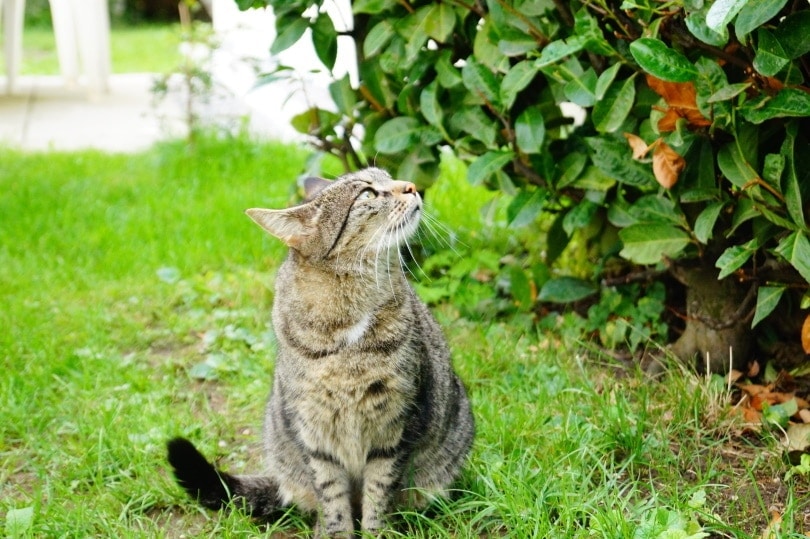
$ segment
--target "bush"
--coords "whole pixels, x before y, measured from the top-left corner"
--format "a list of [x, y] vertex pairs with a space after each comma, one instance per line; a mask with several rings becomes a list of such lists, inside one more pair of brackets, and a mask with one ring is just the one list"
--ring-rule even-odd
[[[468, 164], [468, 180], [514, 197], [507, 213], [514, 226], [536, 226], [540, 214], [553, 219], [543, 238], [546, 265], [551, 267], [575, 237], [582, 241], [600, 272], [597, 279], [603, 286], [651, 278], [650, 266], [669, 273], [686, 285], [686, 329], [673, 350], [684, 359], [710, 352], [715, 370], [729, 363], [729, 345], [742, 362], [754, 345], [750, 330], [773, 313], [780, 302], [792, 305], [792, 340], [798, 344], [799, 310], [810, 306], [810, 234], [806, 214], [810, 209], [810, 61], [810, 5], [786, 0], [672, 0], [592, 0], [588, 2], [553, 0], [422, 1], [358, 0], [353, 3], [354, 21], [350, 34], [357, 46], [361, 87], [353, 89], [347, 77], [333, 82], [330, 89], [338, 111], [310, 110], [296, 123], [323, 150], [340, 155], [348, 166], [364, 166], [368, 156], [397, 175], [428, 187], [437, 172], [440, 147], [449, 147]], [[320, 4], [307, 1], [237, 0], [241, 7], [271, 5], [276, 12], [278, 37], [272, 50], [284, 50], [310, 30], [315, 50], [328, 70], [334, 66], [338, 31]], [[538, 301], [574, 302], [596, 294], [598, 288], [580, 279], [561, 277], [534, 283]], [[575, 103], [586, 112], [580, 126], [560, 111], [563, 103]], [[533, 280], [538, 272], [525, 272], [524, 277]]]

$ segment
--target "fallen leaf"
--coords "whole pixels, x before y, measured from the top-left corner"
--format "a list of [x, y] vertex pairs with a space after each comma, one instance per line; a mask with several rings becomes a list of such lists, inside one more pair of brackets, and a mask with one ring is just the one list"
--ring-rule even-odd
[[806, 424], [810, 424], [810, 410], [806, 409], [800, 409], [797, 414], [802, 421], [802, 422]]
[[684, 118], [687, 122], [688, 127], [693, 128], [705, 127], [711, 125], [711, 121], [703, 116], [697, 106], [695, 85], [691, 82], [679, 83], [664, 81], [647, 74], [646, 79], [649, 87], [663, 98], [668, 106], [666, 109], [660, 109], [666, 114], [658, 121], [658, 128], [660, 132], [670, 132], [675, 130], [677, 119]]
[[801, 336], [801, 340], [803, 349], [806, 354], [810, 354], [810, 313], [805, 319], [802, 327]]
[[732, 384], [736, 382], [741, 378], [743, 377], [743, 373], [742, 372], [735, 369], [733, 369], [729, 372], [728, 377], [728, 379], [727, 383]]
[[652, 145], [648, 145], [642, 138], [632, 133], [625, 132], [623, 135], [627, 140], [633, 152], [633, 159], [637, 159], [636, 160], [644, 158], [647, 153]]
[[810, 447], [810, 424], [791, 424], [786, 431], [787, 439], [787, 450], [790, 451], [806, 452]]
[[662, 140], [655, 146], [653, 153], [653, 169], [654, 175], [659, 184], [667, 189], [672, 188], [677, 182], [680, 174], [686, 166], [685, 159]]
[[772, 517], [770, 522], [761, 535], [761, 539], [775, 539], [778, 535], [781, 525], [782, 517], [776, 510], [771, 512]]
[[748, 368], [748, 372], [747, 374], [749, 378], [751, 378], [755, 377], [759, 374], [760, 370], [760, 366], [758, 362], [759, 361], [754, 360], [753, 362], [749, 363]]

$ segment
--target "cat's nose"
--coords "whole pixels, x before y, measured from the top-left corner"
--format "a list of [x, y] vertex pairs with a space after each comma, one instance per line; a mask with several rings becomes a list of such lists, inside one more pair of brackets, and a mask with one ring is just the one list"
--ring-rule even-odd
[[417, 190], [415, 184], [411, 182], [403, 182], [402, 189], [402, 193], [405, 194], [416, 194]]

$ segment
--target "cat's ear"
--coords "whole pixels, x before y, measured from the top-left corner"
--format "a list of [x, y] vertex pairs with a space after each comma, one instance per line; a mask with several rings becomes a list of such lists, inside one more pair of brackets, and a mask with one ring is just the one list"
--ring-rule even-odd
[[306, 177], [303, 182], [306, 200], [311, 200], [317, 196], [320, 192], [333, 182], [317, 177]]
[[256, 208], [248, 209], [245, 213], [255, 222], [266, 231], [275, 236], [291, 247], [298, 247], [312, 231], [311, 223], [312, 219], [311, 208], [305, 205], [279, 210]]

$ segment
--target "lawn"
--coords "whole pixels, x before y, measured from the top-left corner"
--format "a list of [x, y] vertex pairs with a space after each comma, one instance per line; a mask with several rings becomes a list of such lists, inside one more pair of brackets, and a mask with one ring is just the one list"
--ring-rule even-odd
[[[282, 207], [295, 199], [294, 183], [308, 155], [303, 149], [288, 146], [206, 138], [193, 150], [171, 142], [137, 155], [111, 155], [94, 152], [30, 154], [0, 149], [0, 358], [6, 371], [0, 378], [0, 510], [7, 535], [26, 537], [289, 537], [309, 534], [309, 521], [292, 510], [273, 525], [256, 524], [239, 513], [199, 510], [174, 483], [165, 463], [164, 442], [175, 434], [189, 437], [224, 468], [235, 473], [258, 471], [262, 410], [272, 376], [274, 339], [269, 323], [274, 272], [285, 253], [280, 243], [265, 235], [241, 213], [250, 206]], [[478, 424], [477, 440], [454, 500], [438, 504], [427, 514], [402, 514], [394, 537], [608, 537], [612, 538], [801, 537], [810, 530], [808, 495], [810, 479], [785, 462], [775, 434], [747, 431], [732, 417], [725, 385], [670, 364], [666, 375], [656, 381], [616, 363], [564, 331], [540, 332], [517, 321], [464, 318], [451, 303], [433, 306], [451, 345], [456, 366], [469, 388]], [[427, 194], [428, 211], [465, 241], [456, 246], [460, 258], [494, 238], [472, 211], [460, 215], [456, 208], [476, 206], [491, 196], [466, 186], [462, 169], [447, 162], [436, 187]]]
[[[165, 73], [176, 69], [181, 59], [178, 50], [181, 38], [180, 24], [159, 25], [114, 26], [111, 31], [110, 41], [112, 72], [117, 73], [131, 73], [144, 72]], [[49, 27], [35, 26], [25, 28], [23, 35], [23, 49], [20, 73], [26, 75], [56, 75], [60, 73], [53, 30]], [[0, 57], [0, 73], [5, 71], [4, 57]]]

